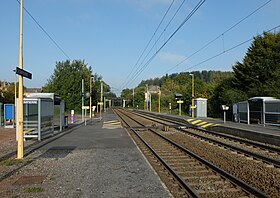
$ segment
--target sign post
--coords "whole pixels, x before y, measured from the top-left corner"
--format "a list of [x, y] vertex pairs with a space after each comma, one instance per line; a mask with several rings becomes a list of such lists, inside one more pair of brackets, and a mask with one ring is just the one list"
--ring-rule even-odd
[[90, 106], [82, 106], [82, 108], [85, 112], [84, 123], [85, 121], [85, 127], [86, 125], [86, 112], [89, 108], [90, 110]]
[[221, 109], [223, 110], [224, 114], [224, 123], [226, 123], [226, 111], [229, 110], [229, 107], [225, 105], [221, 105]]
[[178, 100], [177, 102], [179, 105], [179, 116], [181, 116], [181, 104], [184, 102], [182, 100]]
[[71, 110], [71, 122], [73, 125], [74, 121], [74, 110]]
[[101, 119], [101, 108], [103, 104], [103, 102], [98, 102], [98, 105], [100, 105], [100, 121]]

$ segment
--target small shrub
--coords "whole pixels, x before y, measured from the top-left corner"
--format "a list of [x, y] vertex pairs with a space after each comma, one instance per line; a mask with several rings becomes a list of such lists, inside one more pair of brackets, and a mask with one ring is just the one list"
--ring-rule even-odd
[[25, 192], [32, 193], [36, 193], [43, 192], [43, 188], [39, 187], [29, 187], [31, 188], [27, 188], [25, 191]]

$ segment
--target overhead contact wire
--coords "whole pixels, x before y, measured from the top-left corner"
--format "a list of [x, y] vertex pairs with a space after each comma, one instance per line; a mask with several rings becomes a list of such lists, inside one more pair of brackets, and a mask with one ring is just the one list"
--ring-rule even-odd
[[171, 39], [184, 25], [193, 15], [205, 2], [207, 0], [201, 0], [195, 7], [191, 12], [184, 20], [179, 26], [169, 37], [162, 45], [150, 58], [145, 64], [134, 76], [134, 77], [128, 85], [132, 84], [136, 79], [150, 63], [163, 48]]
[[[62, 47], [59, 46], [59, 45], [50, 35], [39, 23], [31, 14], [24, 6], [23, 8], [25, 11], [32, 19], [38, 26], [47, 36], [55, 45], [64, 55], [65, 56], [70, 60], [71, 60], [71, 59], [62, 48]], [[20, 5], [20, 1], [19, 0], [15, 0], [19, 3]]]
[[125, 83], [129, 78], [138, 64], [142, 57], [146, 51], [151, 42], [155, 36], [157, 32], [164, 20], [171, 8], [174, 3], [175, 0], [173, 0], [169, 6], [163, 17], [157, 27], [155, 31], [147, 44], [141, 54], [133, 68], [129, 74], [127, 78], [127, 80], [125, 80], [121, 87], [126, 86], [124, 85]]
[[193, 56], [207, 47], [218, 39], [223, 36], [231, 30], [233, 29], [248, 18], [257, 12], [264, 7], [273, 0], [270, 0], [268, 1], [249, 14], [233, 25], [225, 31], [218, 36], [212, 40], [210, 41], [202, 47], [186, 58], [184, 59], [173, 67], [166, 71], [165, 73], [169, 73], [167, 72], [171, 71], [183, 63], [187, 60], [191, 58]]

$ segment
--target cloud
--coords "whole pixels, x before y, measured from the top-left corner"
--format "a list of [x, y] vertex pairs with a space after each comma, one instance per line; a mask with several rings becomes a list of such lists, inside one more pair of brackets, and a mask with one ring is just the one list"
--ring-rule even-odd
[[186, 57], [181, 55], [175, 54], [173, 54], [169, 52], [161, 52], [159, 55], [159, 59], [162, 61], [174, 64], [176, 64], [184, 60]]

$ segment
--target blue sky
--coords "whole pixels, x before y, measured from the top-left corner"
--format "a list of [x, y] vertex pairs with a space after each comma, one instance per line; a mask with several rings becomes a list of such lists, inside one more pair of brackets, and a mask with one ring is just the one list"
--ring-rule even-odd
[[[161, 20], [172, 0], [46, 0], [24, 0], [24, 6], [66, 53], [72, 60], [81, 59], [93, 67], [93, 72], [103, 76], [104, 81], [110, 85], [116, 93], [123, 88], [137, 86], [141, 80], [162, 76], [167, 72], [171, 74], [185, 71], [212, 70], [231, 71], [234, 63], [241, 60], [250, 46], [249, 42], [216, 58], [199, 65], [199, 63], [274, 27], [280, 25], [280, 0], [273, 0], [257, 12], [218, 39], [206, 48], [176, 67], [176, 65], [246, 16], [269, 0], [207, 0], [173, 37], [147, 66], [143, 72], [135, 74], [134, 68], [141, 68], [182, 22], [199, 1], [195, 0], [186, 0], [181, 9], [165, 31], [164, 28], [183, 0], [175, 0], [169, 12], [152, 41], [145, 54], [150, 50], [151, 46], [155, 44], [147, 58], [142, 60], [134, 67], [137, 61]], [[24, 69], [31, 72], [33, 76], [32, 80], [24, 79], [24, 85], [28, 87], [40, 87], [44, 85], [53, 73], [56, 61], [63, 61], [68, 59], [50, 40], [28, 15], [24, 12]], [[0, 80], [13, 81], [14, 77], [12, 70], [18, 65], [19, 43], [19, 5], [17, 0], [2, 0], [0, 8]], [[137, 77], [133, 81], [129, 80], [131, 71]], [[279, 27], [276, 31], [280, 31]]]

